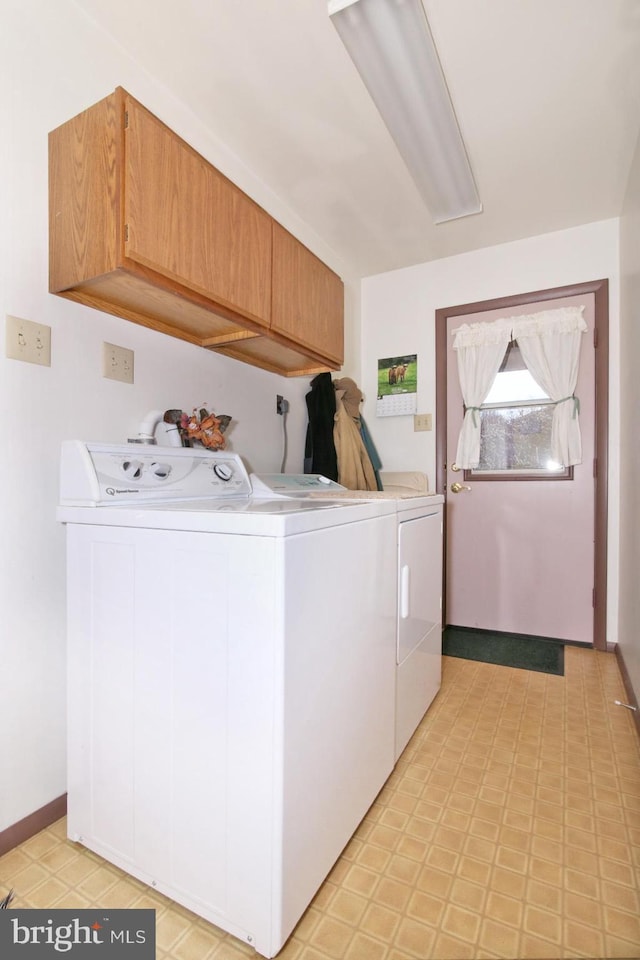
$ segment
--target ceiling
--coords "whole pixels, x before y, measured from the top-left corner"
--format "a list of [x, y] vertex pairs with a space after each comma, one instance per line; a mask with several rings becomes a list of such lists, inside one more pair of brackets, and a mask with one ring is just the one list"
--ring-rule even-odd
[[110, 33], [135, 60], [188, 105], [198, 118], [349, 266], [363, 276], [619, 215], [640, 125], [640, 0], [423, 0], [484, 207], [482, 214], [435, 226], [327, 15], [326, 0], [89, 0], [76, 0], [78, 6]]

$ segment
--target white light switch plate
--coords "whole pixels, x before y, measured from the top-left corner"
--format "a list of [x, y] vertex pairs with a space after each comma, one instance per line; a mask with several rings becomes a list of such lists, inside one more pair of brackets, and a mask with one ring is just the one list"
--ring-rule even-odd
[[414, 432], [423, 431], [432, 431], [432, 416], [430, 413], [414, 414]]
[[49, 326], [13, 316], [7, 315], [6, 320], [6, 357], [14, 359], [47, 366], [51, 366], [51, 330]]

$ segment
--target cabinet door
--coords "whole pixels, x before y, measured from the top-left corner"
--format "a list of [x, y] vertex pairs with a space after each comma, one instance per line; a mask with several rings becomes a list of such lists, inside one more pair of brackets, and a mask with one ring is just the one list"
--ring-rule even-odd
[[271, 218], [258, 206], [168, 128], [132, 98], [126, 100], [124, 192], [125, 256], [265, 326], [269, 326], [271, 293]]
[[273, 276], [272, 329], [333, 362], [341, 365], [344, 356], [343, 329], [344, 305], [344, 287], [341, 279], [286, 230], [274, 221], [273, 228]]

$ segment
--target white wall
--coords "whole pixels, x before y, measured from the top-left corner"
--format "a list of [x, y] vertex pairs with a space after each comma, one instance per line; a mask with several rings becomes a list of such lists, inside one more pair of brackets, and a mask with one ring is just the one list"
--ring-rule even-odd
[[640, 411], [640, 378], [638, 374], [640, 361], [640, 140], [634, 158], [621, 220], [620, 243], [621, 258], [620, 371], [621, 414], [620, 421], [621, 451], [620, 474], [620, 511], [622, 520], [620, 534], [620, 611], [619, 642], [636, 697], [640, 697], [640, 592], [638, 588], [638, 572], [640, 568], [640, 488], [638, 482], [640, 475], [640, 444], [638, 434], [638, 415]]
[[[260, 471], [279, 471], [282, 453], [282, 420], [274, 413], [277, 392], [290, 399], [288, 471], [302, 471], [308, 381], [281, 378], [48, 294], [47, 171], [47, 132], [122, 85], [191, 143], [344, 277], [346, 267], [261, 183], [251, 176], [250, 167], [228, 153], [178, 101], [139, 68], [68, 0], [3, 0], [0, 13], [0, 83], [2, 88], [0, 170], [4, 194], [0, 224], [0, 321], [8, 314], [48, 324], [52, 331], [52, 363], [50, 369], [6, 359], [0, 348], [0, 407], [3, 425], [0, 482], [2, 541], [0, 548], [0, 726], [3, 743], [0, 762], [0, 831], [65, 793], [65, 611], [64, 528], [55, 521], [59, 447], [65, 437], [119, 442], [134, 434], [141, 417], [152, 408], [207, 406], [234, 416], [229, 445]], [[101, 378], [101, 347], [104, 340], [135, 350], [135, 385], [126, 385]], [[346, 341], [351, 357], [358, 357], [358, 328]], [[358, 287], [348, 289], [348, 306], [357, 310]]]
[[[435, 410], [435, 309], [597, 279], [610, 278], [610, 368], [617, 372], [619, 361], [619, 220], [612, 220], [496, 246], [367, 278], [362, 283], [362, 386], [366, 398], [362, 411], [386, 470], [420, 470], [427, 473], [432, 488], [435, 482], [435, 432], [414, 432], [412, 416], [376, 418], [377, 360], [382, 358], [416, 353], [418, 357], [418, 412], [438, 414]], [[617, 636], [619, 411], [617, 376], [612, 374], [610, 388], [610, 449], [608, 639], [613, 642]]]

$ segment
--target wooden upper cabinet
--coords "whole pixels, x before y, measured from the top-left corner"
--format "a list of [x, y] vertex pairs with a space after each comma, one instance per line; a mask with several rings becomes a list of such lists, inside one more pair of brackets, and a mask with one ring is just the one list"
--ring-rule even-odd
[[268, 327], [270, 322], [271, 292], [271, 218], [258, 206], [155, 117], [130, 97], [125, 97], [125, 145], [124, 184], [125, 256], [207, 296], [215, 295], [217, 300]]
[[121, 133], [114, 95], [96, 104], [49, 134], [49, 290], [56, 293], [72, 289], [96, 276], [115, 270], [121, 259], [121, 234], [120, 211]]
[[342, 285], [339, 279], [245, 194], [120, 87], [115, 92], [49, 134], [50, 291], [54, 293], [278, 373], [296, 375], [337, 368], [342, 363]]
[[300, 345], [313, 349], [339, 366], [343, 363], [344, 345], [344, 288], [342, 280], [292, 235], [274, 221], [273, 231], [272, 329], [297, 341]]

